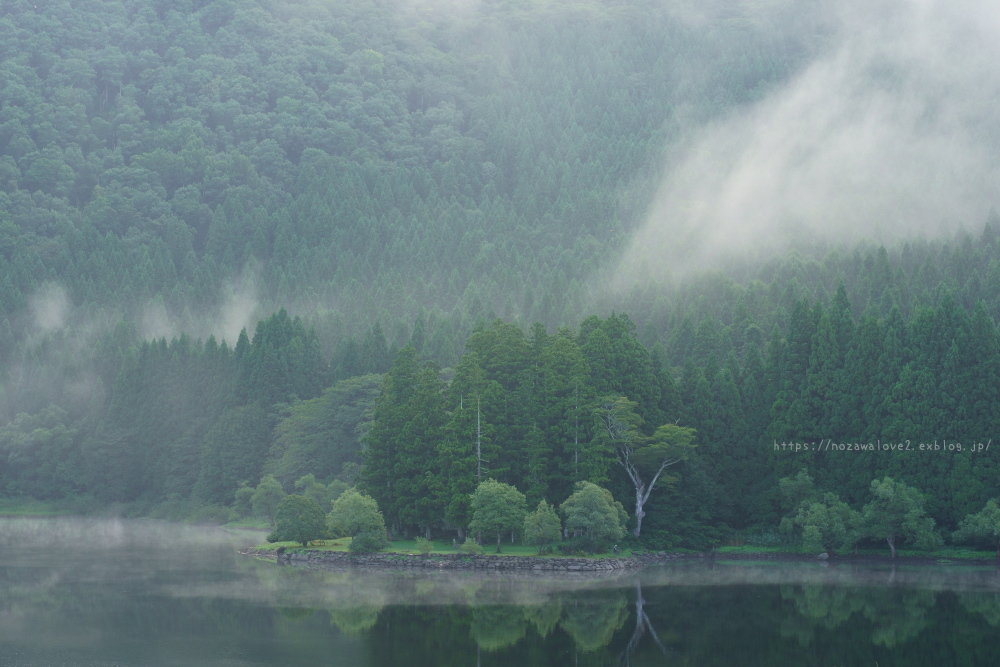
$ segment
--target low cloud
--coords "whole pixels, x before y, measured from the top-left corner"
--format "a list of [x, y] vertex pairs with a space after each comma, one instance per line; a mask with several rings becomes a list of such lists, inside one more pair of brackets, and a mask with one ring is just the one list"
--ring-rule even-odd
[[801, 242], [849, 242], [864, 238], [887, 242], [903, 237], [949, 234], [963, 224], [979, 226], [993, 204], [1000, 203], [1000, 119], [995, 102], [1000, 90], [1000, 7], [981, 0], [880, 0], [844, 4], [835, 17], [836, 35], [817, 58], [763, 101], [691, 133], [689, 141], [674, 149], [660, 189], [643, 227], [636, 233], [619, 266], [617, 280], [620, 287], [634, 282], [638, 270], [656, 279], [723, 267], [727, 262], [754, 254], [768, 254]]
[[64, 287], [57, 283], [47, 283], [30, 297], [29, 302], [33, 325], [38, 330], [44, 333], [49, 333], [64, 327], [72, 305]]
[[224, 293], [223, 304], [213, 327], [217, 337], [221, 337], [228, 341], [230, 345], [234, 345], [242, 328], [247, 328], [249, 334], [252, 338], [255, 323], [261, 316], [257, 293], [257, 286], [255, 276], [250, 272], [245, 272], [242, 278], [226, 286]]

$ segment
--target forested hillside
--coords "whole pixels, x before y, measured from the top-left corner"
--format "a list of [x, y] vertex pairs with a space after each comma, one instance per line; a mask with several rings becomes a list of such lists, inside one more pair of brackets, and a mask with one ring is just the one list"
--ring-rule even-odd
[[[124, 505], [130, 513], [226, 516], [238, 490], [271, 474], [289, 493], [302, 478], [367, 485], [398, 531], [462, 529], [469, 495], [482, 474], [516, 485], [533, 501], [561, 502], [582, 478], [607, 485], [628, 509], [631, 491], [600, 433], [599, 406], [610, 395], [632, 400], [646, 437], [668, 422], [696, 430], [697, 448], [651, 496], [643, 536], [652, 544], [706, 546], [739, 531], [775, 527], [786, 512], [777, 481], [807, 466], [817, 485], [860, 507], [872, 478], [893, 474], [929, 494], [929, 513], [949, 529], [1000, 491], [991, 455], [790, 454], [773, 450], [772, 441], [987, 441], [1000, 431], [996, 384], [1000, 370], [1000, 216], [970, 221], [972, 232], [893, 245], [812, 246], [668, 281], [638, 280], [622, 293], [609, 288], [615, 262], [649, 211], [666, 157], [698, 126], [745, 108], [794, 75], [827, 45], [828, 27], [820, 14], [788, 11], [784, 3], [695, 11], [678, 2], [383, 2], [14, 0], [0, 5], [0, 384], [0, 496]], [[469, 461], [475, 421], [481, 448], [478, 471]], [[387, 475], [407, 483], [382, 494]]]
[[[91, 339], [124, 318], [140, 337], [214, 334], [230, 338], [283, 306], [315, 324], [326, 354], [353, 375], [350, 342], [379, 322], [391, 342], [406, 343], [421, 312], [428, 347], [444, 363], [453, 364], [475, 321], [492, 314], [555, 326], [577, 322], [589, 313], [592, 281], [644, 215], [663, 153], [684, 127], [750, 101], [797, 67], [805, 50], [817, 47], [815, 33], [733, 15], [707, 33], [654, 3], [482, 3], [454, 12], [447, 5], [361, 2], [8, 2], [0, 10], [0, 219], [1, 231], [0, 353], [33, 364], [22, 337], [67, 325], [66, 335]], [[42, 408], [45, 401], [7, 392], [8, 414]], [[41, 393], [59, 391], [63, 378], [55, 378]]]

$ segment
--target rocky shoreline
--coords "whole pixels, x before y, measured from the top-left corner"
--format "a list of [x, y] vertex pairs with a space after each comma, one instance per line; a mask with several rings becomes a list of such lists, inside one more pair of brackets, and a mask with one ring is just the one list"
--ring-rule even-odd
[[619, 558], [558, 557], [452, 554], [409, 554], [389, 553], [357, 554], [309, 549], [297, 549], [290, 552], [253, 548], [240, 553], [247, 555], [275, 558], [279, 563], [336, 568], [387, 569], [460, 570], [542, 572], [606, 572], [638, 569], [653, 563], [686, 560], [699, 560], [708, 557], [702, 554], [669, 554], [665, 552], [652, 552]]
[[637, 570], [651, 564], [671, 562], [691, 562], [719, 560], [806, 562], [829, 564], [918, 564], [927, 565], [954, 564], [977, 565], [1000, 565], [997, 560], [956, 560], [919, 556], [899, 556], [895, 561], [887, 556], [866, 555], [826, 558], [808, 555], [777, 552], [761, 553], [687, 553], [649, 552], [621, 558], [552, 557], [538, 556], [449, 554], [407, 554], [383, 552], [371, 554], [358, 554], [311, 549], [278, 550], [255, 547], [239, 552], [244, 555], [275, 559], [279, 564], [328, 569], [382, 569], [449, 570], [563, 573], [587, 573]]

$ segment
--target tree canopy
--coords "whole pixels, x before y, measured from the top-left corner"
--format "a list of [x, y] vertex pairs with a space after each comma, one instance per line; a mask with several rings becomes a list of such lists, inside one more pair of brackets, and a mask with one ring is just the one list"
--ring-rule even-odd
[[328, 534], [326, 523], [326, 516], [316, 502], [311, 499], [297, 495], [288, 495], [278, 505], [275, 517], [275, 529], [267, 538], [269, 542], [277, 542], [288, 541], [299, 542], [305, 547], [310, 541], [325, 538]]
[[497, 535], [497, 553], [501, 552], [501, 540], [505, 531], [520, 529], [524, 526], [526, 511], [524, 495], [511, 485], [489, 479], [479, 484], [471, 499], [470, 506], [472, 517], [469, 526], [471, 531]]

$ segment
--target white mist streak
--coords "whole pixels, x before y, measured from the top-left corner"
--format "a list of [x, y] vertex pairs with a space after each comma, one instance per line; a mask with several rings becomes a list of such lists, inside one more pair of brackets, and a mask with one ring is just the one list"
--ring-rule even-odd
[[933, 235], [953, 230], [962, 222], [979, 224], [993, 204], [1000, 203], [1000, 162], [996, 149], [1000, 135], [996, 100], [1000, 98], [1000, 12], [996, 5], [978, 0], [882, 0], [848, 4], [839, 16], [839, 34], [831, 48], [786, 85], [755, 106], [693, 133], [691, 139], [677, 150], [643, 228], [636, 234], [619, 267], [617, 282], [623, 288], [633, 281], [636, 266], [647, 266], [654, 278], [714, 268], [734, 258], [780, 250], [798, 241], [851, 241], [866, 237], [885, 242], [904, 236]]

